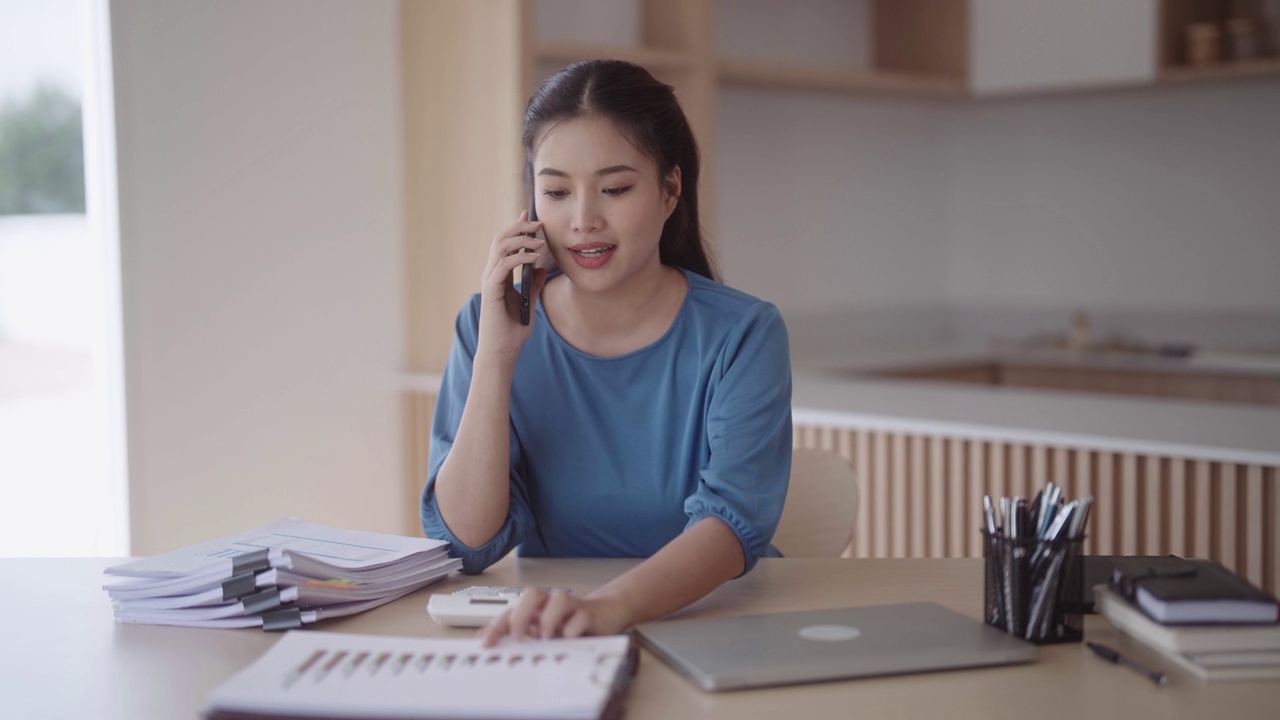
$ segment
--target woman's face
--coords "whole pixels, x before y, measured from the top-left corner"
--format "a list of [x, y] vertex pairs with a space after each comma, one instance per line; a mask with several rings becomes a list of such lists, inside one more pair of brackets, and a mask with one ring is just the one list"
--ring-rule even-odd
[[660, 276], [659, 242], [664, 224], [676, 205], [679, 193], [679, 171], [673, 173], [674, 184], [660, 183], [655, 163], [633, 146], [606, 117], [586, 116], [559, 123], [541, 136], [535, 147], [533, 167], [536, 207], [551, 252], [560, 268], [577, 289], [596, 292], [613, 290]]

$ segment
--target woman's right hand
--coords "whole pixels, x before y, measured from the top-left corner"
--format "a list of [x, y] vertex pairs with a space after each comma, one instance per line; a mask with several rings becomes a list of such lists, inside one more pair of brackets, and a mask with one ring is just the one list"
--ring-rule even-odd
[[[494, 236], [482, 280], [478, 353], [490, 353], [499, 358], [513, 362], [531, 333], [534, 320], [531, 307], [529, 326], [520, 323], [520, 294], [512, 282], [513, 272], [522, 265], [536, 262], [545, 245], [545, 241], [526, 235], [542, 229], [542, 222], [527, 220], [528, 211], [522, 211], [518, 221]], [[547, 273], [546, 269], [534, 269], [531, 299], [531, 306], [536, 307], [537, 300], [546, 281]], [[526, 248], [535, 252], [530, 253], [522, 252]]]

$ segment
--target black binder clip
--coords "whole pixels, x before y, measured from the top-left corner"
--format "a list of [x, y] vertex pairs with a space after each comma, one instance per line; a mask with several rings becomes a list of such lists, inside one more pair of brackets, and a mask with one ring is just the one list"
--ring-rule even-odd
[[278, 588], [273, 586], [247, 596], [241, 599], [245, 615], [260, 614], [274, 610], [281, 606], [280, 593]]
[[233, 576], [248, 572], [256, 572], [270, 568], [269, 548], [263, 548], [258, 550], [242, 553], [231, 558]]
[[256, 572], [248, 572], [235, 575], [222, 583], [222, 598], [223, 602], [235, 600], [252, 593], [256, 590]]
[[263, 623], [262, 627], [265, 632], [276, 632], [299, 628], [302, 624], [300, 610], [297, 606], [290, 606], [262, 614]]

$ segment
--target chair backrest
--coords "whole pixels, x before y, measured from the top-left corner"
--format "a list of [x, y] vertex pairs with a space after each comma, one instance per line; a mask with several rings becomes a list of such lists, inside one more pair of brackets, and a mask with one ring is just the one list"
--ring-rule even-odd
[[843, 457], [831, 452], [796, 448], [793, 453], [790, 483], [781, 520], [772, 542], [786, 557], [839, 557], [852, 540], [860, 497], [857, 479], [853, 469]]

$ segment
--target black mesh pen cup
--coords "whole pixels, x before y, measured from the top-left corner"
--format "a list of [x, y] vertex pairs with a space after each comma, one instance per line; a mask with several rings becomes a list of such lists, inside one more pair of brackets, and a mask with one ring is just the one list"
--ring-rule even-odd
[[1015, 539], [999, 534], [993, 535], [984, 530], [984, 619], [987, 624], [1037, 644], [1076, 642], [1083, 640], [1084, 591], [1082, 551], [1084, 537], [1055, 540]]

